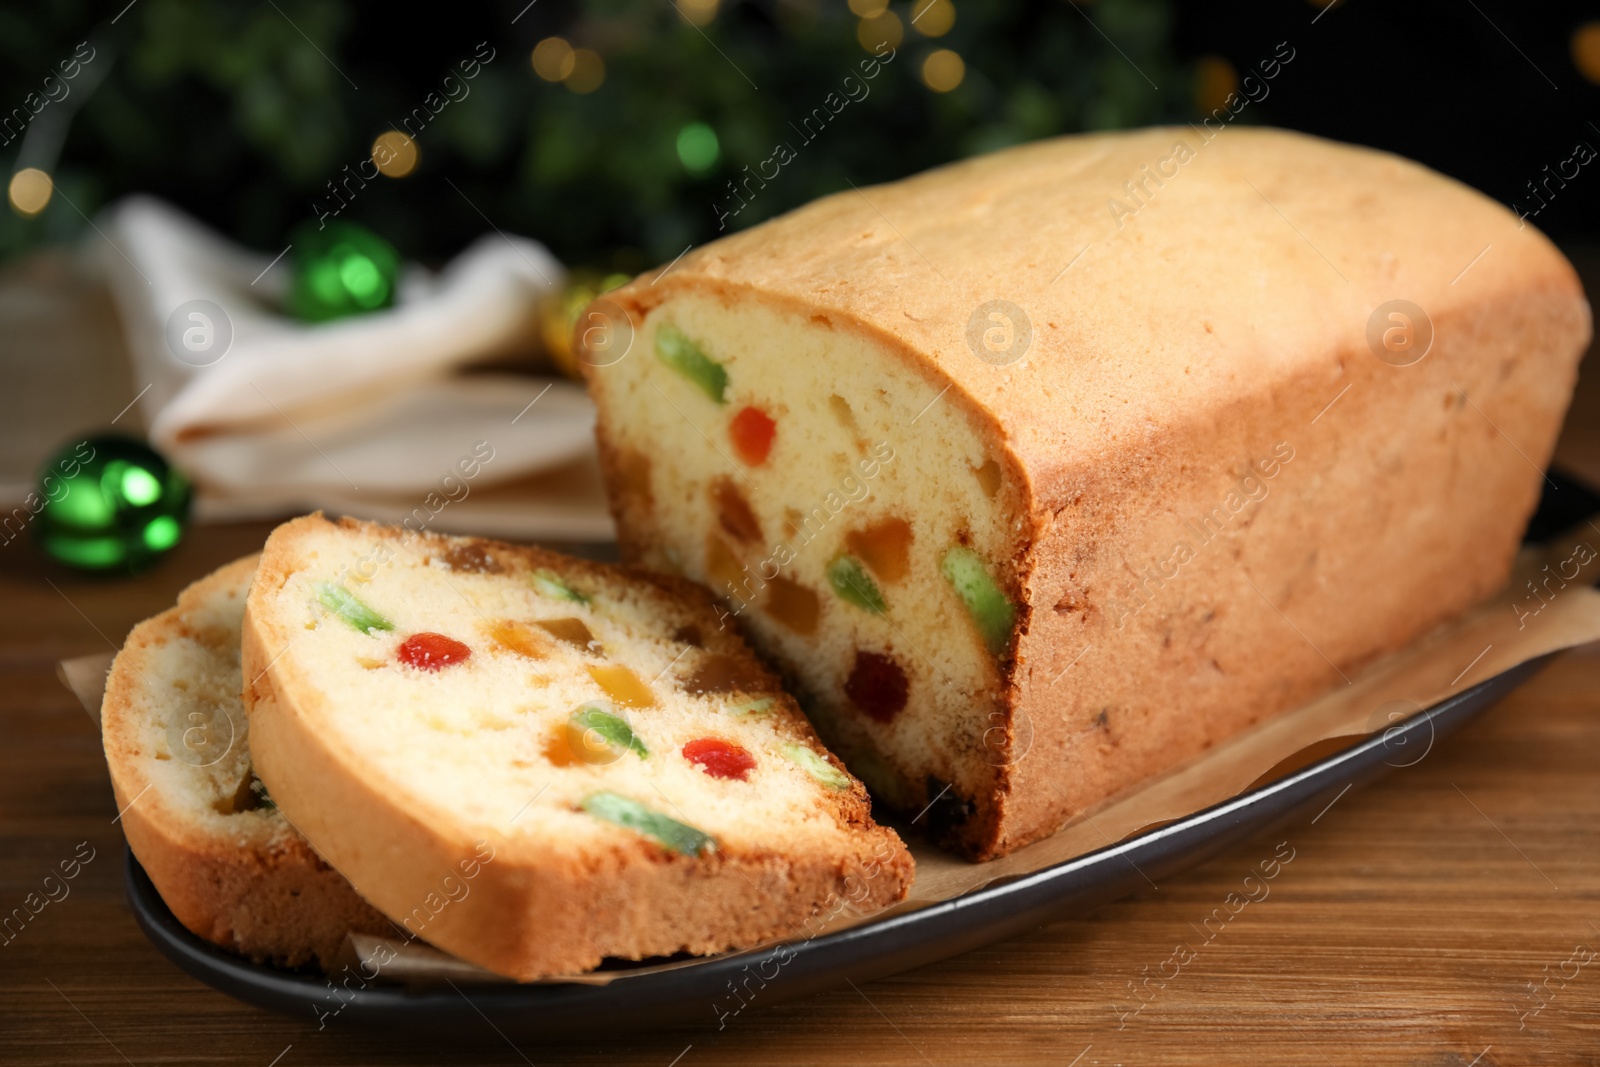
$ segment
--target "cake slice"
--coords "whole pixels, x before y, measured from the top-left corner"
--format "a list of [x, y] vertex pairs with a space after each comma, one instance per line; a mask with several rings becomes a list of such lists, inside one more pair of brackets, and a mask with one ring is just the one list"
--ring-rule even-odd
[[979, 859], [1007, 852], [1263, 718], [1301, 703], [1369, 659], [1397, 649], [1504, 584], [1590, 334], [1590, 313], [1573, 269], [1543, 235], [1485, 196], [1395, 156], [1280, 131], [1181, 127], [1054, 139], [972, 159], [879, 188], [846, 191], [696, 250], [596, 301], [575, 341], [598, 413], [597, 431], [624, 559], [708, 584], [791, 681], [824, 738], [874, 791], [947, 844]]
[[869, 912], [905, 897], [913, 862], [896, 834], [872, 822], [866, 792], [822, 746], [794, 702], [718, 615], [704, 590], [684, 582], [493, 541], [409, 533], [399, 528], [312, 516], [288, 522], [269, 537], [246, 610], [242, 647], [255, 766], [279, 807], [369, 901], [415, 936], [496, 972], [524, 980], [591, 969], [605, 959], [717, 952], [799, 935], [812, 915], [848, 904]]
[[183, 590], [175, 607], [134, 627], [114, 661], [107, 682], [101, 716], [103, 742], [121, 823], [132, 851], [175, 916], [194, 934], [258, 962], [294, 967], [315, 961], [328, 968], [349, 931], [392, 936], [393, 924], [364, 901], [290, 826], [252, 772], [248, 721], [241, 702], [240, 625], [256, 559], [251, 557], [231, 563]]

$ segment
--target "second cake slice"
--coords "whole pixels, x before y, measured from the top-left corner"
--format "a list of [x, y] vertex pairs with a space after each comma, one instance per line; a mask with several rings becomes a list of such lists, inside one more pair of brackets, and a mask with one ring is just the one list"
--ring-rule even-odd
[[284, 524], [269, 539], [245, 612], [243, 665], [256, 769], [285, 815], [368, 900], [415, 936], [491, 969], [523, 980], [590, 969], [604, 959], [715, 952], [803, 934], [808, 919], [846, 904], [869, 911], [905, 897], [913, 862], [895, 833], [873, 823], [865, 790], [822, 747], [793, 701], [717, 616], [704, 592], [682, 583], [497, 542], [426, 535], [318, 515]]

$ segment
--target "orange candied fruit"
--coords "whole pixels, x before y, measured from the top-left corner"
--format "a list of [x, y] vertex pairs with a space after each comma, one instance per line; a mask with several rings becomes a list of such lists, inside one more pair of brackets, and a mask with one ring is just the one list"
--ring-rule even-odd
[[716, 738], [702, 738], [687, 742], [682, 749], [683, 756], [711, 777], [723, 779], [745, 781], [756, 765], [754, 757], [743, 747], [735, 743]]
[[816, 633], [820, 611], [820, 601], [816, 593], [803, 585], [781, 576], [775, 576], [768, 583], [766, 600], [762, 608], [766, 614], [792, 631], [803, 636], [810, 636]]
[[902, 518], [891, 517], [862, 528], [849, 531], [846, 535], [846, 544], [851, 554], [861, 559], [877, 578], [887, 583], [897, 583], [903, 580], [909, 572], [909, 552], [913, 537], [910, 523]]
[[595, 638], [585, 623], [580, 619], [572, 617], [534, 621], [535, 625], [560, 640], [584, 651], [594, 651]]
[[747, 500], [730, 478], [721, 476], [711, 484], [710, 491], [720, 525], [730, 535], [740, 542], [750, 543], [762, 541], [762, 533], [759, 521]]
[[737, 413], [729, 427], [730, 438], [741, 459], [748, 465], [758, 466], [764, 463], [768, 457], [775, 436], [776, 426], [774, 420], [758, 407], [746, 406]]

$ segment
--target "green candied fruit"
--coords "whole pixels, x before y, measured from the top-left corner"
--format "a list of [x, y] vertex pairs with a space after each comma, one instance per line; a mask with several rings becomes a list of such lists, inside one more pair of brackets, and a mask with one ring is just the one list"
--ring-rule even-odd
[[545, 596], [553, 598], [578, 603], [587, 604], [591, 601], [588, 596], [574, 589], [550, 569], [539, 569], [532, 574], [530, 581], [536, 591]]
[[946, 553], [940, 566], [943, 575], [961, 599], [989, 650], [997, 656], [1003, 652], [1009, 640], [1015, 618], [1015, 607], [1002, 591], [990, 573], [982, 557], [967, 547], [955, 546]]
[[605, 705], [597, 702], [583, 705], [568, 718], [571, 726], [584, 735], [591, 731], [613, 749], [619, 751], [633, 751], [642, 758], [649, 756], [648, 748], [638, 738], [624, 719], [607, 710]]
[[693, 827], [662, 814], [645, 805], [616, 793], [604, 791], [591, 794], [581, 802], [582, 810], [595, 817], [652, 838], [664, 846], [685, 855], [697, 856], [707, 851], [715, 850], [716, 842], [711, 836]]
[[785, 744], [782, 751], [793, 762], [828, 788], [837, 790], [849, 788], [850, 779], [810, 747], [799, 744]]
[[886, 604], [877, 586], [860, 562], [847, 555], [840, 555], [829, 564], [826, 573], [831, 586], [840, 598], [859, 607], [882, 614], [886, 612]]
[[326, 608], [337, 615], [355, 629], [368, 634], [375, 630], [390, 631], [394, 629], [394, 624], [362, 601], [342, 585], [329, 582], [320, 582], [315, 587], [317, 599]]
[[729, 709], [732, 714], [740, 716], [753, 716], [764, 715], [772, 709], [775, 703], [775, 697], [765, 697], [744, 701], [735, 704]]
[[707, 356], [698, 344], [692, 341], [680, 330], [670, 324], [663, 324], [656, 330], [655, 345], [658, 358], [705, 392], [710, 399], [719, 404], [725, 403], [728, 380], [726, 369], [719, 363]]

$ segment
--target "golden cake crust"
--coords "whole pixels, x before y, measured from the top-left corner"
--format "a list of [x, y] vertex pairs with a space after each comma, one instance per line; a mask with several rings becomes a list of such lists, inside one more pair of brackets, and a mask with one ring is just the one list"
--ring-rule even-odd
[[[913, 875], [910, 855], [893, 832], [872, 822], [868, 797], [858, 782], [828, 799], [845, 847], [813, 854], [785, 847], [778, 827], [770, 849], [720, 848], [698, 857], [679, 856], [644, 840], [571, 849], [425, 801], [375, 773], [361, 751], [348, 749], [326, 725], [339, 711], [315, 679], [303, 677], [281, 653], [295, 637], [271, 608], [271, 596], [303, 565], [302, 538], [334, 527], [379, 540], [406, 537], [399, 529], [345, 519], [333, 523], [318, 514], [287, 522], [269, 538], [247, 608], [242, 646], [252, 738], [259, 772], [280, 807], [375, 905], [401, 924], [441, 890], [443, 878], [471, 868], [469, 891], [429, 914], [425, 934], [430, 943], [499, 973], [524, 980], [591, 969], [607, 957], [635, 959], [681, 952], [704, 954], [794, 937], [823, 906], [845, 900], [868, 911], [904, 898]], [[706, 591], [682, 580], [566, 557], [532, 547], [428, 534], [411, 541], [414, 550], [426, 553], [473, 545], [520, 569], [543, 568], [608, 587], [631, 583], [661, 591], [695, 620], [707, 650], [742, 657], [772, 691], [779, 692], [775, 678], [757, 664], [737, 634], [722, 627]], [[820, 748], [816, 736], [787, 696], [780, 696], [793, 739]]]
[[[944, 840], [977, 859], [1004, 853], [1260, 719], [1305, 699], [1489, 594], [1504, 581], [1590, 336], [1590, 313], [1573, 269], [1545, 237], [1478, 192], [1396, 156], [1277, 130], [1231, 128], [1209, 140], [1190, 127], [1054, 139], [969, 160], [888, 185], [840, 193], [697, 250], [603, 298], [638, 321], [682, 293], [763, 303], [866, 338], [922, 376], [987, 439], [1020, 497], [1012, 586], [1019, 608], [1015, 649], [1001, 664], [1006, 740], [994, 785]], [[1398, 299], [1420, 306], [1432, 322], [1432, 349], [1410, 367], [1380, 361], [1367, 337], [1379, 308]], [[975, 313], [990, 301], [1007, 301], [1032, 327], [1027, 354], [1011, 364], [980, 359], [968, 339]], [[609, 427], [605, 367], [585, 363], [624, 549], [634, 553], [653, 531], [627, 500]], [[1266, 489], [1237, 510], [1230, 505], [1249, 476]], [[1205, 539], [1189, 531], [1221, 505], [1223, 518]]]
[[[102, 707], [102, 734], [115, 797], [129, 845], [174, 915], [194, 934], [257, 961], [293, 967], [316, 961], [329, 967], [349, 931], [389, 935], [394, 926], [370, 906], [292, 830], [270, 833], [250, 828], [231, 835], [206, 824], [148, 773], [155, 756], [140, 734], [160, 695], [150, 692], [157, 675], [151, 652], [173, 640], [193, 639], [220, 662], [234, 663], [238, 650], [215, 645], [225, 635], [209, 632], [195, 616], [230, 600], [240, 609], [258, 558], [253, 555], [230, 564], [186, 587], [174, 607], [134, 627], [112, 666]], [[231, 711], [243, 722], [243, 706], [235, 704]]]

